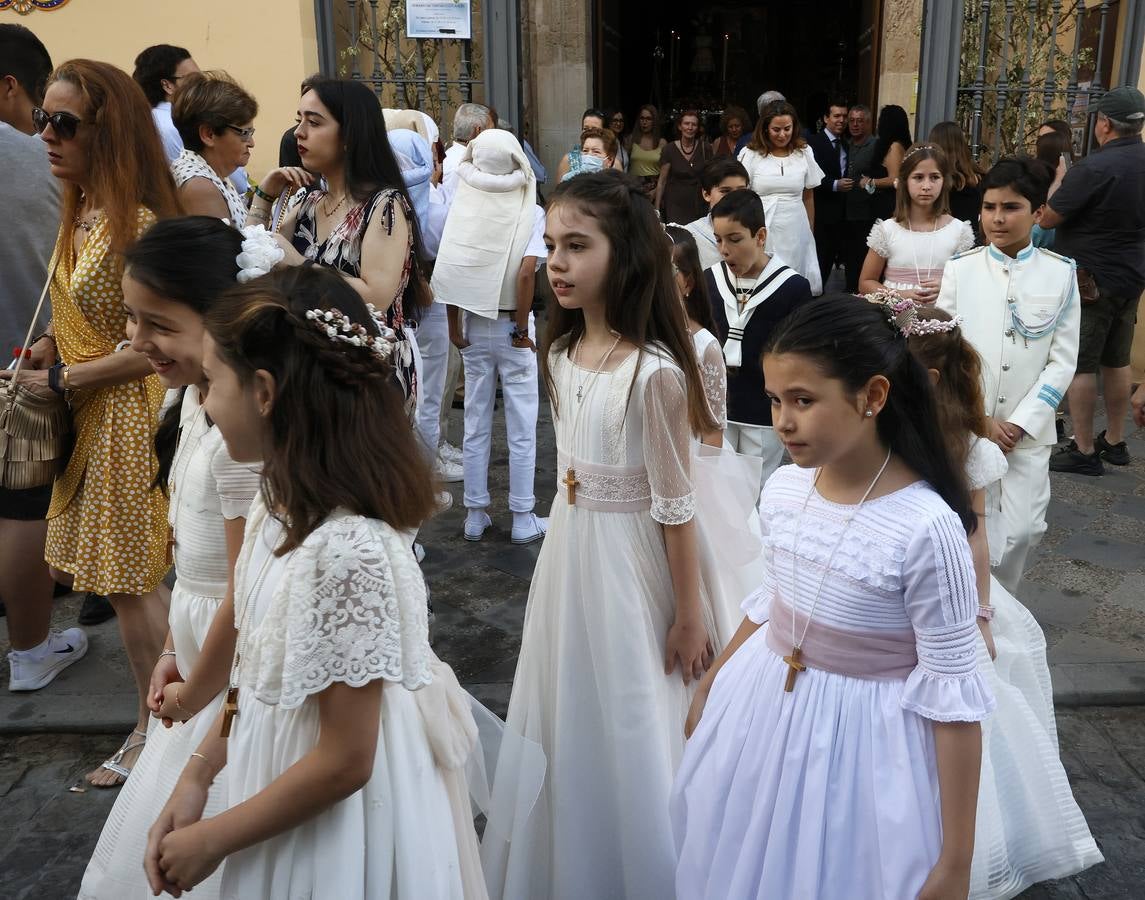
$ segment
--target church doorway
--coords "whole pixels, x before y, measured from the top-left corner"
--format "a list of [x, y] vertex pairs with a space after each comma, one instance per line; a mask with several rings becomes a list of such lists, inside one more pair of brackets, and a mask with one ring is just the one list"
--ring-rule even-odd
[[795, 106], [805, 127], [813, 128], [829, 97], [839, 96], [873, 106], [877, 93], [878, 47], [880, 0], [839, 0], [831, 4], [774, 0], [716, 0], [702, 3], [686, 0], [595, 0], [594, 95], [600, 107], [623, 110], [630, 125], [640, 104], [653, 103], [664, 119], [687, 108], [700, 108], [709, 138], [717, 136], [719, 116], [727, 106], [743, 106], [755, 121], [755, 100], [764, 90], [779, 90]]

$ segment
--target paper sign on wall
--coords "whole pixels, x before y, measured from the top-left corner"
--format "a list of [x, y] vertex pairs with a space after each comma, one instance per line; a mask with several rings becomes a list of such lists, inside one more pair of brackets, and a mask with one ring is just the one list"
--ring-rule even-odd
[[470, 0], [406, 0], [406, 30], [408, 38], [453, 39], [471, 39], [471, 23]]

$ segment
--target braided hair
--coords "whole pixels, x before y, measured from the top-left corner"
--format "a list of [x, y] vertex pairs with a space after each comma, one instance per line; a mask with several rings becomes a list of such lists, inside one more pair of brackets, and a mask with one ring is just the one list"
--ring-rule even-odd
[[826, 295], [799, 306], [772, 332], [763, 354], [799, 354], [817, 365], [828, 377], [842, 381], [849, 391], [859, 392], [873, 376], [882, 375], [891, 383], [887, 401], [876, 422], [879, 439], [930, 485], [959, 517], [969, 535], [978, 526], [965, 477], [941, 431], [939, 414], [928, 372], [908, 348], [908, 341], [888, 319], [882, 307], [847, 294]]
[[[718, 427], [707, 406], [692, 339], [688, 333], [684, 309], [679, 300], [672, 269], [671, 244], [639, 180], [613, 169], [598, 173], [583, 174], [560, 184], [551, 196], [547, 216], [557, 215], [562, 206], [571, 205], [594, 220], [610, 244], [609, 274], [606, 280], [605, 317], [608, 327], [643, 352], [643, 348], [654, 343], [683, 370], [687, 389], [689, 422], [694, 433], [701, 434]], [[584, 333], [584, 317], [580, 309], [565, 309], [555, 299], [550, 301], [540, 366], [554, 411], [559, 406], [548, 352], [569, 347]]]
[[341, 277], [321, 267], [290, 267], [234, 287], [209, 311], [205, 323], [218, 355], [246, 385], [260, 369], [270, 374], [276, 383], [275, 400], [267, 420], [268, 432], [263, 460], [262, 493], [269, 509], [280, 510], [287, 538], [277, 551], [280, 555], [296, 547], [337, 508], [384, 521], [396, 529], [416, 528], [433, 511], [433, 479], [404, 410], [404, 396], [391, 364], [368, 347], [333, 340], [305, 314], [310, 310], [338, 310], [350, 320], [377, 334], [380, 330], [360, 296]]

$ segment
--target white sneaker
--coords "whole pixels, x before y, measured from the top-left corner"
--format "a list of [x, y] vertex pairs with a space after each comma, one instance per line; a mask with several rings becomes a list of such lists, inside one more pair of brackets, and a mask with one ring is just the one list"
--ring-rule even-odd
[[441, 481], [447, 483], [463, 482], [464, 478], [464, 473], [462, 465], [456, 462], [451, 462], [439, 453], [434, 466], [434, 471], [437, 478]]
[[439, 447], [439, 456], [448, 461], [460, 465], [463, 461], [463, 450], [447, 441], [442, 441]]
[[543, 538], [547, 532], [548, 518], [541, 518], [530, 512], [528, 522], [523, 529], [514, 524], [511, 534], [511, 543], [519, 545], [530, 544]]
[[454, 503], [453, 496], [447, 491], [442, 490], [435, 493], [435, 514], [441, 514], [451, 509]]
[[74, 627], [61, 632], [50, 631], [46, 644], [36, 651], [11, 651], [8, 655], [10, 667], [10, 679], [9, 690], [13, 692], [37, 690], [46, 686], [64, 669], [84, 656], [88, 648], [88, 638], [82, 628]]
[[464, 527], [463, 535], [466, 540], [474, 542], [482, 540], [485, 530], [492, 525], [490, 516], [486, 512], [474, 510], [470, 512], [466, 520]]

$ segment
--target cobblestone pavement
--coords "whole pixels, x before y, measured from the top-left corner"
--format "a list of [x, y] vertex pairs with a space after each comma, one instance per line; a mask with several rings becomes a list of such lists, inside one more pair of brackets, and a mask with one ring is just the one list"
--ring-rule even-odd
[[[68, 790], [120, 744], [121, 735], [31, 735], [0, 740], [0, 899], [5, 900], [63, 900], [74, 896], [103, 822], [115, 799], [115, 792], [89, 788], [82, 794]], [[1071, 879], [1036, 886], [1023, 894], [1024, 900], [1140, 900], [1145, 876], [1145, 707], [1091, 707], [1059, 711], [1058, 720], [1064, 760], [1076, 795], [1107, 861]]]

